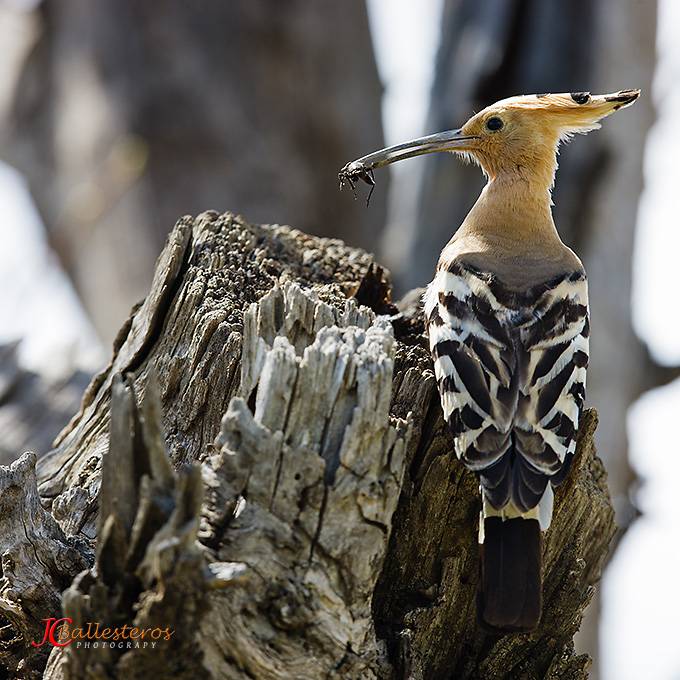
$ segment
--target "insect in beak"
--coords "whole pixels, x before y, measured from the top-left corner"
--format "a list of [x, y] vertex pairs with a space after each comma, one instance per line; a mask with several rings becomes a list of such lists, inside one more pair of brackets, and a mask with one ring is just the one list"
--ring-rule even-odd
[[421, 137], [408, 142], [385, 148], [367, 155], [349, 163], [343, 167], [339, 174], [340, 188], [349, 183], [356, 197], [355, 184], [359, 179], [371, 186], [367, 201], [367, 206], [375, 186], [374, 169], [386, 166], [397, 161], [431, 153], [447, 151], [466, 150], [471, 140], [476, 139], [475, 137], [463, 134], [461, 130], [456, 129]]
[[349, 170], [343, 169], [339, 174], [339, 187], [341, 191], [344, 187], [346, 183], [350, 185], [356, 201], [357, 196], [356, 189], [356, 181], [361, 180], [371, 187], [366, 200], [366, 206], [369, 206], [371, 197], [376, 185], [373, 169], [360, 167], [355, 169]]

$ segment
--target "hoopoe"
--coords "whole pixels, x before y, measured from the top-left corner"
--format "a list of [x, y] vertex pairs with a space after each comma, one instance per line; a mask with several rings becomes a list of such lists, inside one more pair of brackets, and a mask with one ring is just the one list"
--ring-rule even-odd
[[424, 296], [424, 315], [444, 417], [453, 435], [456, 456], [478, 477], [482, 499], [479, 533], [481, 564], [478, 615], [483, 626], [510, 631], [527, 631], [539, 625], [542, 603], [541, 533], [550, 526], [553, 508], [553, 489], [566, 477], [575, 449], [575, 438], [584, 401], [590, 327], [586, 273], [580, 259], [560, 239], [552, 217], [551, 202], [559, 144], [575, 133], [585, 133], [599, 127], [598, 121], [637, 100], [640, 90], [626, 90], [611, 94], [593, 95], [587, 92], [517, 96], [497, 102], [471, 117], [460, 129], [435, 134], [378, 151], [350, 163], [340, 172], [340, 182], [360, 179], [374, 185], [373, 170], [399, 160], [435, 152], [456, 152], [479, 164], [488, 181], [479, 198], [441, 254], [434, 277]]

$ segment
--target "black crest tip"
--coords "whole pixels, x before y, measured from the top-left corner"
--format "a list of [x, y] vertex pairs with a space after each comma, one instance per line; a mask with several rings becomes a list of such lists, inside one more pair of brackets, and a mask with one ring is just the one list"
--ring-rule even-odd
[[573, 92], [570, 96], [576, 104], [582, 105], [587, 104], [590, 99], [590, 92]]

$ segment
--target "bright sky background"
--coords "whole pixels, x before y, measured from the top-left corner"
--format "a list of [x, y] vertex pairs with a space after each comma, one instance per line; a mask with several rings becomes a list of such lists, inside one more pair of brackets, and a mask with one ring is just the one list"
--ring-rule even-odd
[[[603, 680], [680, 680], [680, 621], [675, 613], [680, 610], [680, 524], [677, 511], [677, 481], [680, 477], [680, 448], [674, 428], [680, 416], [680, 380], [645, 396], [632, 408], [628, 423], [632, 463], [645, 481], [638, 500], [646, 515], [626, 536], [605, 578], [602, 630]], [[677, 301], [677, 272], [680, 265], [680, 194], [675, 158], [680, 157], [680, 138], [675, 131], [680, 98], [680, 4], [677, 0], [660, 0], [659, 25], [659, 66], [653, 94], [661, 117], [650, 135], [645, 163], [646, 187], [640, 206], [634, 285], [636, 328], [660, 361], [680, 363], [680, 312]], [[0, 341], [24, 337], [22, 359], [26, 365], [54, 373], [59, 370], [59, 358], [65, 356], [96, 368], [105, 356], [71, 286], [45, 244], [43, 228], [20, 176], [0, 163]], [[423, 124], [438, 36], [441, 0], [367, 0], [380, 70], [386, 89], [383, 115], [388, 145], [424, 134]]]
[[21, 339], [20, 356], [23, 364], [58, 378], [69, 364], [77, 364], [82, 367], [97, 370], [105, 359], [94, 331], [81, 306], [79, 299], [57, 260], [47, 247], [43, 225], [30, 197], [25, 181], [16, 171], [0, 161], [0, 342]]
[[680, 140], [677, 130], [678, 111], [680, 106], [680, 4], [677, 0], [660, 0], [658, 20], [658, 60], [653, 91], [654, 101], [659, 117], [648, 137], [645, 170], [646, 188], [641, 198], [635, 256], [633, 306], [635, 327], [639, 335], [647, 341], [656, 359], [663, 363], [676, 365], [680, 363], [680, 311], [674, 297], [680, 289], [678, 282], [678, 268], [680, 264], [680, 204], [678, 155], [680, 151]]
[[379, 71], [385, 90], [383, 102], [383, 120], [386, 144], [391, 145], [422, 135], [433, 71], [433, 66], [439, 40], [442, 0], [422, 0], [416, 3], [405, 0], [367, 0], [369, 17]]

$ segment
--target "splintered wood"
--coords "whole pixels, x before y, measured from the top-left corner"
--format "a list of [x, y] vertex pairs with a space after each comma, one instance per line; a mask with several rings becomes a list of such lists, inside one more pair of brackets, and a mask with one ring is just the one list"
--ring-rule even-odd
[[[321, 678], [342, 661], [340, 677], [377, 678], [381, 660], [371, 621], [371, 594], [387, 549], [390, 523], [400, 493], [408, 422], [389, 416], [392, 387], [394, 342], [391, 325], [349, 299], [341, 312], [289, 283], [250, 306], [245, 315], [242, 372], [242, 398], [232, 398], [217, 441], [220, 450], [209, 461], [206, 537], [221, 532], [226, 538], [218, 552], [221, 561], [244, 563], [245, 586], [218, 593], [216, 607], [232, 613], [222, 619], [223, 633], [239, 652], [237, 661], [206, 654], [215, 677], [238, 677], [240, 665], [256, 678]], [[226, 517], [218, 511], [225, 506], [235, 510]], [[271, 642], [263, 649], [262, 638]]]

